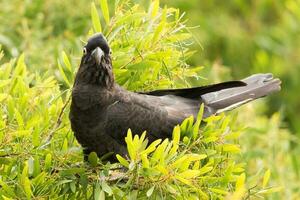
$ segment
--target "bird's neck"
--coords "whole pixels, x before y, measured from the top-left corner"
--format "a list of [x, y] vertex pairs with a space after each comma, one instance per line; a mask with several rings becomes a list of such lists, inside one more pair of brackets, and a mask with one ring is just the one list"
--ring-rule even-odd
[[114, 77], [110, 60], [108, 62], [104, 62], [100, 68], [99, 66], [89, 67], [88, 69], [83, 66], [80, 67], [76, 76], [75, 81], [75, 85], [79, 84], [90, 85], [94, 85], [107, 89], [111, 89], [114, 85], [115, 84]]

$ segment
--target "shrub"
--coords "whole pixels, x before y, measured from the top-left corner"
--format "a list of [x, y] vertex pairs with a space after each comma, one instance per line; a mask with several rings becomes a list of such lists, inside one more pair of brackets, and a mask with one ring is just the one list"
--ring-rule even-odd
[[[81, 149], [71, 131], [67, 115], [71, 84], [74, 76], [75, 66], [64, 52], [57, 68], [64, 84], [62, 88], [54, 77], [28, 71], [23, 53], [17, 60], [12, 60], [1, 65], [0, 70], [0, 99], [2, 120], [0, 124], [0, 199], [41, 199], [45, 198], [80, 199], [144, 199], [150, 197], [154, 199], [239, 199], [273, 192], [281, 189], [268, 187], [270, 171], [266, 171], [264, 177], [255, 179], [257, 187], [249, 188], [243, 162], [238, 162], [240, 147], [238, 143], [239, 136], [243, 130], [236, 123], [236, 116], [213, 116], [204, 120], [205, 124], [201, 124], [203, 108], [202, 106], [196, 119], [190, 117], [174, 128], [172, 139], [158, 140], [147, 146], [146, 133], [133, 136], [130, 129], [125, 139], [130, 158], [117, 157], [120, 163], [113, 164], [100, 162], [94, 153], [89, 154], [89, 163], [83, 163]], [[190, 81], [200, 77], [198, 73], [201, 67], [189, 67], [185, 60], [193, 53], [188, 49], [191, 37], [187, 31], [178, 10], [173, 8], [159, 8], [159, 1], [153, 1], [147, 11], [142, 8], [127, 1], [117, 1], [113, 16], [108, 12], [106, 1], [100, 0], [104, 20], [99, 20], [98, 6], [92, 3], [91, 12], [93, 27], [90, 32], [103, 31], [110, 42], [113, 50], [114, 72], [119, 83], [132, 90], [147, 90], [155, 88], [190, 86]], [[105, 22], [106, 26], [100, 25]]]

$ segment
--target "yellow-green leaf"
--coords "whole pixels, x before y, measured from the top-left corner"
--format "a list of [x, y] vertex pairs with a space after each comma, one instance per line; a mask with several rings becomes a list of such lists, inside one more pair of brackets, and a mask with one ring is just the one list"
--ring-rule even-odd
[[119, 163], [128, 168], [129, 166], [129, 162], [121, 156], [118, 154], [117, 153], [116, 157], [119, 162]]
[[245, 174], [246, 173], [243, 173], [239, 176], [238, 177], [236, 181], [236, 187], [235, 185], [236, 191], [241, 190], [243, 190], [245, 182], [246, 177]]
[[65, 74], [65, 73], [59, 61], [58, 62], [58, 66], [60, 73], [61, 74], [63, 79], [68, 86], [70, 87], [71, 85], [66, 75]]
[[92, 2], [91, 7], [91, 15], [92, 19], [93, 27], [96, 32], [102, 32], [101, 24], [100, 21], [98, 12], [94, 2]]
[[284, 189], [282, 188], [284, 187], [278, 186], [280, 187], [274, 187], [267, 189], [262, 190], [256, 193], [261, 194], [268, 194], [272, 193], [279, 192]]
[[175, 144], [179, 144], [180, 138], [180, 126], [178, 125], [174, 127], [173, 132], [173, 143]]
[[179, 176], [183, 177], [187, 179], [194, 178], [200, 175], [201, 172], [198, 170], [187, 170], [179, 174]]
[[153, 2], [151, 4], [150, 8], [151, 14], [151, 18], [154, 19], [157, 15], [159, 8], [159, 0], [153, 0]]
[[152, 194], [154, 190], [155, 186], [152, 186], [147, 192], [146, 194], [148, 198], [149, 197], [152, 195]]
[[199, 172], [201, 173], [198, 175], [201, 175], [209, 172], [214, 168], [212, 167], [205, 166], [201, 168], [200, 168]]
[[63, 61], [65, 65], [70, 72], [72, 72], [71, 65], [71, 64], [67, 55], [64, 50], [63, 52], [62, 50]]
[[88, 156], [88, 160], [92, 167], [93, 165], [93, 167], [97, 166], [98, 161], [98, 157], [96, 153], [97, 152], [91, 152]]
[[156, 149], [156, 147], [161, 141], [161, 139], [157, 139], [159, 140], [156, 140], [149, 145], [145, 150], [140, 153], [142, 154], [148, 154], [152, 152]]
[[19, 127], [19, 130], [22, 130], [24, 127], [24, 121], [22, 116], [19, 111], [15, 108], [14, 113], [15, 113], [15, 117]]
[[144, 168], [149, 168], [149, 164], [150, 166], [149, 161], [146, 154], [142, 154], [141, 156], [143, 169]]
[[106, 23], [107, 24], [109, 24], [110, 17], [109, 16], [109, 11], [108, 7], [107, 0], [99, 0], [100, 2], [100, 4], [103, 16]]
[[269, 168], [265, 173], [263, 178], [263, 182], [262, 186], [264, 189], [267, 185], [269, 181], [269, 180], [271, 173]]
[[224, 152], [239, 153], [240, 152], [240, 148], [236, 145], [230, 144], [224, 144], [223, 146], [222, 144], [222, 148]]

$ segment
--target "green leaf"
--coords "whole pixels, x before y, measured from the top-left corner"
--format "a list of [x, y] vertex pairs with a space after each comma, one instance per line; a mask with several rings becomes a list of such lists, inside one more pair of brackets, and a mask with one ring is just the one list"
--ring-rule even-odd
[[267, 194], [279, 192], [283, 190], [284, 188], [280, 186], [278, 187], [272, 187], [268, 189], [264, 189], [257, 192], [259, 194]]
[[72, 72], [72, 69], [71, 64], [67, 55], [64, 50], [63, 52], [62, 50], [63, 61], [65, 65], [70, 72]]
[[18, 110], [17, 109], [16, 107], [14, 111], [15, 115], [19, 128], [19, 130], [22, 130], [24, 127], [24, 121], [22, 116]]
[[[197, 116], [197, 120], [199, 120], [201, 122], [203, 118], [204, 109], [204, 105], [203, 102], [200, 106], [199, 112], [198, 112]], [[200, 127], [200, 124], [199, 125]]]
[[28, 172], [29, 168], [28, 166], [28, 162], [25, 162], [25, 164], [22, 172], [21, 179], [21, 184], [25, 193], [25, 194], [28, 200], [29, 199], [30, 199], [32, 194], [31, 185], [30, 181], [28, 177]]
[[96, 167], [98, 163], [98, 157], [96, 152], [91, 152], [88, 156], [88, 160], [92, 167]]
[[97, 9], [94, 2], [92, 2], [91, 7], [91, 15], [92, 19], [93, 27], [96, 32], [102, 32], [101, 24], [100, 21]]
[[148, 154], [154, 151], [155, 150], [157, 145], [161, 143], [162, 140], [160, 139], [158, 139], [156, 140], [149, 145], [145, 150], [140, 153], [143, 154]]
[[61, 65], [59, 61], [58, 62], [58, 66], [61, 76], [62, 74], [63, 79], [68, 86], [69, 87], [71, 87], [71, 85], [64, 71], [62, 66]]
[[150, 6], [151, 18], [153, 19], [157, 16], [159, 8], [159, 0], [153, 0]]
[[62, 145], [62, 151], [67, 151], [68, 147], [68, 140], [69, 139], [65, 138]]
[[214, 169], [212, 168], [214, 167], [203, 166], [205, 167], [200, 168], [199, 171], [199, 175], [201, 175], [209, 172]]
[[10, 186], [5, 183], [1, 178], [0, 180], [0, 184], [2, 192], [3, 191], [13, 199], [17, 199], [13, 188], [15, 187], [11, 186]]
[[183, 132], [185, 134], [189, 134], [189, 130], [190, 132], [193, 126], [194, 118], [191, 114], [191, 116], [185, 119], [180, 126], [181, 130], [181, 132]]
[[265, 173], [263, 178], [263, 182], [262, 186], [264, 189], [267, 185], [269, 181], [269, 180], [271, 173], [269, 168]]
[[109, 11], [108, 7], [107, 0], [99, 0], [100, 2], [100, 4], [103, 16], [106, 22], [106, 24], [109, 24], [110, 17], [109, 16]]
[[209, 190], [213, 192], [218, 194], [227, 195], [228, 193], [228, 191], [222, 189], [214, 188], [209, 188]]
[[45, 157], [45, 162], [44, 160], [45, 164], [44, 163], [45, 170], [49, 170], [51, 168], [52, 164], [52, 157], [51, 153], [48, 153]]
[[74, 181], [73, 181], [69, 184], [70, 186], [70, 188], [73, 193], [77, 192], [76, 191], [76, 186]]
[[101, 187], [102, 185], [102, 190], [109, 194], [109, 196], [111, 196], [113, 192], [112, 191], [111, 187], [104, 181], [103, 180]]
[[37, 154], [35, 157], [34, 155], [34, 159], [33, 166], [34, 164], [33, 172], [33, 176], [36, 177], [41, 173], [40, 164], [39, 157]]
[[163, 29], [164, 29], [165, 23], [163, 22], [161, 22], [156, 29], [153, 36], [152, 43], [153, 44], [158, 41], [158, 40], [160, 37], [160, 35]]
[[9, 95], [5, 93], [0, 93], [0, 102], [1, 102], [6, 99]]
[[187, 185], [192, 186], [193, 186], [192, 182], [178, 175], [173, 176], [178, 180]]
[[244, 188], [246, 176], [245, 173], [243, 173], [239, 176], [238, 177], [236, 181], [236, 187], [235, 185], [236, 191], [242, 190], [240, 189]]
[[222, 145], [222, 148], [224, 152], [237, 153], [239, 153], [241, 151], [239, 147], [237, 145], [231, 144], [226, 144]]
[[185, 170], [185, 171], [179, 174], [179, 176], [183, 177], [187, 179], [195, 178], [199, 176], [201, 172], [200, 170]]
[[0, 80], [0, 88], [1, 88], [11, 83], [11, 80], [9, 79], [7, 80]]
[[193, 125], [192, 135], [194, 140], [196, 140], [199, 134], [199, 130], [201, 121], [197, 119], [196, 123]]
[[152, 186], [147, 192], [147, 194], [146, 192], [147, 197], [151, 197], [153, 193], [155, 186]]
[[176, 125], [173, 130], [173, 135], [172, 133], [173, 137], [172, 136], [173, 139], [173, 143], [175, 144], [179, 144], [180, 138], [180, 126], [178, 125]]
[[119, 163], [128, 168], [129, 166], [129, 162], [121, 156], [118, 154], [117, 153], [116, 157], [119, 162]]
[[94, 199], [97, 200], [105, 200], [105, 195], [104, 191], [100, 189], [100, 187], [99, 183], [96, 183], [95, 187], [94, 185]]
[[146, 154], [141, 154], [142, 164], [143, 168], [149, 168], [150, 164], [149, 160], [148, 159]]

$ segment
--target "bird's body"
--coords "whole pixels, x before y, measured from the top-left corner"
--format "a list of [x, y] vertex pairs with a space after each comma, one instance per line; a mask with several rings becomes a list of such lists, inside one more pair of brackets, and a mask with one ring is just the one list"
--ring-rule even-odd
[[[83, 146], [85, 155], [93, 151], [96, 152], [99, 157], [110, 152], [126, 155], [126, 146], [124, 140], [126, 133], [129, 128], [136, 134], [140, 134], [146, 130], [149, 142], [159, 138], [166, 138], [170, 137], [174, 126], [181, 123], [185, 118], [192, 115], [196, 116], [200, 106], [203, 102], [205, 106], [204, 117], [215, 114], [225, 109], [231, 109], [246, 102], [262, 97], [280, 89], [280, 80], [272, 78], [271, 74], [261, 74], [252, 76], [242, 81], [233, 81], [207, 86], [192, 88], [181, 89], [161, 90], [144, 93], [136, 93], [125, 90], [114, 81], [108, 44], [101, 34], [97, 34], [91, 38], [85, 48], [85, 54], [82, 59], [80, 67], [76, 76], [72, 94], [72, 101], [70, 115], [71, 126], [79, 143]], [[109, 160], [114, 160], [112, 156]]]

